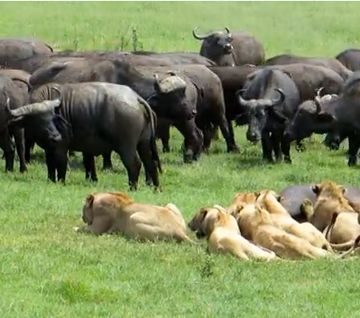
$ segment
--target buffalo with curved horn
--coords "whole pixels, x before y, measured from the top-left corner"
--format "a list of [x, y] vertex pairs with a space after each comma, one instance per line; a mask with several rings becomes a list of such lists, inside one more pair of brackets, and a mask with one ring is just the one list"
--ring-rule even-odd
[[248, 33], [242, 32], [231, 33], [229, 29], [226, 26], [224, 31], [213, 31], [203, 35], [197, 34], [197, 27], [192, 30], [193, 38], [203, 41], [199, 54], [214, 61], [218, 66], [229, 66], [250, 64], [257, 65], [262, 64], [265, 59], [264, 49], [261, 43]]
[[261, 140], [263, 153], [263, 158], [271, 162], [273, 161], [273, 153], [277, 161], [281, 161], [284, 157], [285, 161], [291, 163], [290, 154], [290, 143], [285, 140], [283, 134], [288, 123], [294, 115], [298, 106], [300, 100], [298, 90], [295, 84], [288, 75], [278, 70], [264, 69], [254, 76], [250, 76], [248, 82], [245, 84], [243, 94], [237, 93], [238, 101], [242, 108], [247, 109], [248, 123], [248, 129], [246, 135], [248, 140], [255, 143]]

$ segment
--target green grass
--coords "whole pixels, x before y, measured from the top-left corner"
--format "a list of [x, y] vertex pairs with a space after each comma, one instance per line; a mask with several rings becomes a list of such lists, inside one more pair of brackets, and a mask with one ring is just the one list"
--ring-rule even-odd
[[[72, 228], [81, 224], [80, 212], [86, 195], [93, 191], [127, 191], [127, 177], [121, 163], [114, 154], [115, 172], [101, 172], [99, 159], [99, 183], [85, 183], [80, 154], [72, 159], [65, 186], [47, 182], [42, 150], [37, 148], [34, 161], [26, 174], [0, 172], [0, 225], [0, 317], [219, 317], [358, 317], [360, 310], [359, 299], [358, 258], [340, 262], [331, 260], [271, 263], [240, 262], [230, 257], [205, 254], [206, 241], [196, 245], [168, 243], [141, 243], [114, 236], [97, 237], [75, 233]], [[163, 51], [197, 51], [200, 44], [191, 37], [191, 29], [197, 25], [203, 30], [228, 26], [232, 29], [245, 29], [256, 35], [264, 44], [268, 56], [285, 52], [309, 55], [333, 56], [348, 47], [359, 47], [358, 14], [360, 3], [138, 3], [5, 3], [1, 2], [0, 36], [34, 36], [45, 40], [58, 49], [113, 49], [121, 47], [121, 36], [126, 49], [131, 49], [131, 29], [135, 28], [143, 49]], [[197, 164], [187, 165], [182, 164], [180, 149], [182, 140], [177, 132], [173, 129], [171, 142], [172, 150], [171, 154], [161, 154], [164, 170], [161, 180], [163, 193], [155, 193], [145, 185], [143, 172], [138, 192], [130, 194], [138, 201], [159, 204], [173, 202], [182, 210], [187, 221], [201, 207], [215, 204], [228, 205], [236, 191], [249, 191], [270, 188], [278, 191], [290, 184], [320, 181], [324, 179], [332, 179], [340, 183], [360, 186], [358, 167], [350, 168], [346, 167], [345, 146], [335, 153], [325, 149], [319, 136], [306, 141], [307, 152], [298, 153], [292, 149], [293, 164], [264, 164], [261, 159], [260, 145], [250, 145], [245, 139], [244, 129], [237, 129], [235, 133], [242, 152], [236, 155], [226, 154], [223, 140], [213, 142], [210, 155], [203, 155]]]

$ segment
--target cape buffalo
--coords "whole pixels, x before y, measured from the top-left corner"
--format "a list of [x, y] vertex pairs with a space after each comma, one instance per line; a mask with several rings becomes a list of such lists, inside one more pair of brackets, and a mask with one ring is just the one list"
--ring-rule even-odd
[[323, 134], [324, 133], [333, 132], [335, 136], [339, 136], [339, 131], [348, 135], [349, 143], [349, 165], [355, 165], [357, 158], [357, 153], [360, 146], [360, 111], [359, 113], [360, 105], [360, 72], [355, 72], [346, 82], [343, 90], [338, 98], [333, 98], [323, 103], [319, 98], [315, 98], [315, 103], [309, 103], [300, 107], [297, 112], [292, 121], [285, 131], [285, 137], [288, 141], [297, 140], [309, 136], [313, 133]]
[[[208, 68], [216, 74], [219, 78], [222, 84], [224, 94], [225, 108], [226, 119], [227, 119], [230, 137], [233, 143], [235, 144], [235, 140], [233, 128], [232, 121], [238, 118], [237, 123], [240, 125], [247, 124], [246, 110], [239, 105], [237, 97], [236, 92], [242, 89], [246, 82], [248, 75], [252, 73], [256, 70], [256, 66], [247, 64], [242, 66], [212, 66]], [[240, 117], [240, 115], [246, 115]], [[241, 122], [240, 118], [243, 120]]]
[[20, 165], [20, 172], [23, 172], [27, 170], [25, 162], [24, 141], [24, 130], [17, 127], [9, 127], [7, 120], [7, 115], [6, 108], [15, 109], [24, 105], [28, 102], [28, 87], [24, 86], [24, 81], [14, 81], [8, 76], [4, 75], [5, 73], [0, 71], [0, 143], [0, 147], [3, 149], [6, 163], [6, 171], [12, 171], [14, 163], [14, 146], [11, 137], [13, 136], [14, 138]]
[[[175, 127], [181, 132], [184, 137], [184, 162], [188, 163], [198, 158], [201, 152], [203, 143], [203, 136], [201, 132], [197, 127], [195, 123], [196, 108], [198, 96], [197, 89], [190, 79], [184, 74], [180, 72], [173, 73], [173, 67], [169, 68], [146, 67], [134, 67], [127, 63], [115, 61], [117, 81], [118, 84], [126, 85], [130, 87], [145, 99], [146, 99], [159, 118], [164, 118], [172, 121]], [[156, 72], [158, 77], [154, 77], [154, 72]]]
[[217, 31], [202, 35], [197, 34], [195, 28], [192, 33], [195, 39], [203, 41], [200, 50], [200, 55], [204, 56], [214, 61], [218, 66], [229, 66], [249, 64], [259, 65], [263, 63], [265, 59], [264, 49], [261, 43], [252, 36], [245, 32], [230, 33], [229, 29], [225, 27], [225, 31]]
[[347, 68], [340, 62], [334, 58], [322, 58], [304, 57], [287, 54], [282, 54], [284, 55], [279, 55], [271, 58], [265, 61], [264, 65], [277, 65], [294, 64], [298, 63], [314, 65], [322, 66], [331, 69], [337, 73], [345, 80], [352, 74], [352, 71]]
[[12, 61], [22, 59], [26, 59], [35, 56], [52, 54], [53, 50], [49, 45], [39, 40], [33, 39], [26, 39], [8, 38], [0, 39], [0, 66], [8, 67]]
[[158, 171], [160, 163], [155, 142], [156, 117], [147, 102], [128, 87], [109, 83], [92, 82], [88, 83], [66, 84], [46, 84], [33, 91], [31, 95], [32, 101], [40, 102], [13, 110], [9, 110], [12, 120], [30, 128], [36, 141], [45, 151], [48, 170], [48, 178], [52, 181], [56, 182], [56, 172], [58, 180], [65, 181], [68, 150], [83, 151], [86, 177], [96, 181], [97, 177], [95, 169], [94, 156], [114, 150], [119, 154], [128, 174], [130, 189], [136, 189], [141, 165], [137, 153], [144, 164], [147, 182], [159, 187]]
[[344, 66], [350, 70], [355, 71], [356, 71], [360, 70], [360, 50], [358, 49], [346, 49], [346, 50], [340, 53], [336, 56], [336, 59], [341, 62]]
[[[164, 118], [174, 122], [175, 125], [185, 137], [185, 143], [184, 162], [190, 162], [198, 157], [201, 151], [202, 139], [201, 132], [197, 129], [193, 118], [196, 111], [197, 92], [194, 86], [187, 77], [183, 74], [181, 79], [170, 71], [168, 67], [164, 68], [154, 67], [135, 67], [128, 63], [117, 61], [110, 61], [92, 58], [83, 58], [71, 61], [56, 61], [47, 63], [34, 72], [30, 79], [31, 84], [35, 86], [50, 82], [65, 83], [72, 83], [88, 81], [103, 81], [121, 84], [129, 86], [135, 90], [139, 95], [148, 100], [149, 104], [155, 111], [159, 118]], [[106, 159], [103, 164], [111, 167], [111, 162]], [[160, 79], [156, 80], [154, 76], [155, 72], [159, 73]], [[165, 141], [164, 148], [168, 147]]]
[[[300, 63], [295, 64], [277, 65], [270, 66], [266, 66], [265, 69], [276, 69], [281, 71], [285, 73], [290, 76], [296, 85], [299, 91], [301, 101], [304, 101], [312, 99], [316, 96], [316, 93], [319, 88], [323, 88], [322, 94], [338, 94], [343, 89], [344, 81], [341, 76], [334, 71], [328, 68], [322, 66], [312, 65]], [[254, 77], [258, 71], [253, 72], [255, 73], [249, 75], [250, 79]]]
[[284, 160], [290, 163], [290, 144], [283, 137], [283, 133], [287, 124], [291, 119], [295, 113], [299, 103], [299, 94], [296, 85], [288, 75], [278, 70], [266, 69], [260, 72], [244, 86], [243, 96], [239, 95], [239, 104], [247, 108], [249, 121], [248, 128], [246, 135], [249, 141], [254, 142], [261, 140], [263, 152], [263, 158], [271, 162], [273, 161], [273, 151], [277, 160], [281, 161], [284, 153]]

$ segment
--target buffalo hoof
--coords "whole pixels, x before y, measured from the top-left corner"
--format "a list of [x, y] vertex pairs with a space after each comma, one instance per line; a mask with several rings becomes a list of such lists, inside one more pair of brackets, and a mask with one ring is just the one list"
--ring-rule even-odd
[[137, 191], [137, 183], [130, 183], [129, 186], [130, 191]]
[[357, 161], [357, 160], [356, 156], [350, 156], [348, 160], [348, 165], [349, 167], [354, 166], [356, 165]]
[[236, 145], [232, 145], [234, 146], [229, 146], [227, 150], [228, 153], [240, 153], [240, 150], [238, 146]]
[[164, 145], [163, 148], [163, 153], [169, 153], [170, 151], [170, 147], [168, 145]]
[[292, 161], [290, 157], [289, 156], [285, 156], [284, 158], [284, 162], [290, 164], [292, 163]]
[[24, 173], [27, 172], [27, 167], [25, 166], [21, 166], [20, 169], [20, 173]]

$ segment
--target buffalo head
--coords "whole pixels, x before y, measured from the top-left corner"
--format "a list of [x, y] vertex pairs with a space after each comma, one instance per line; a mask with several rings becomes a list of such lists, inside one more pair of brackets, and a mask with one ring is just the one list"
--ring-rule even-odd
[[217, 62], [220, 57], [231, 54], [233, 50], [233, 47], [231, 43], [233, 39], [229, 29], [225, 27], [225, 31], [217, 31], [208, 33], [204, 35], [200, 35], [196, 33], [196, 27], [192, 32], [195, 39], [204, 41], [202, 43], [200, 54], [204, 56]]
[[196, 114], [196, 96], [195, 92], [190, 92], [191, 88], [184, 79], [172, 72], [170, 72], [164, 77], [160, 81], [157, 74], [154, 75], [154, 86], [155, 94], [148, 98], [148, 102], [157, 113], [176, 120], [184, 118], [188, 120], [192, 119]]
[[15, 109], [10, 109], [9, 105], [6, 107], [9, 119], [9, 124], [16, 124], [30, 129], [35, 138], [41, 142], [58, 142], [62, 140], [62, 136], [59, 130], [59, 117], [55, 111], [61, 104], [59, 98], [54, 100], [46, 100], [41, 102], [28, 105]]
[[336, 102], [337, 96], [330, 95], [326, 95], [322, 97], [318, 94], [313, 101], [309, 100], [304, 102], [298, 107], [297, 111], [294, 116], [284, 133], [285, 139], [290, 142], [294, 140], [299, 141], [309, 136], [313, 133], [324, 133], [332, 131], [335, 125], [336, 120], [334, 116], [330, 114], [323, 110], [323, 106], [329, 103]]
[[249, 141], [253, 142], [257, 142], [261, 139], [261, 135], [267, 123], [269, 116], [273, 114], [282, 121], [286, 119], [283, 115], [275, 111], [274, 107], [283, 103], [285, 99], [285, 93], [280, 89], [275, 89], [278, 93], [278, 97], [270, 99], [255, 99], [245, 100], [239, 92], [237, 93], [238, 99], [239, 104], [246, 109], [248, 116], [248, 128], [246, 136]]

